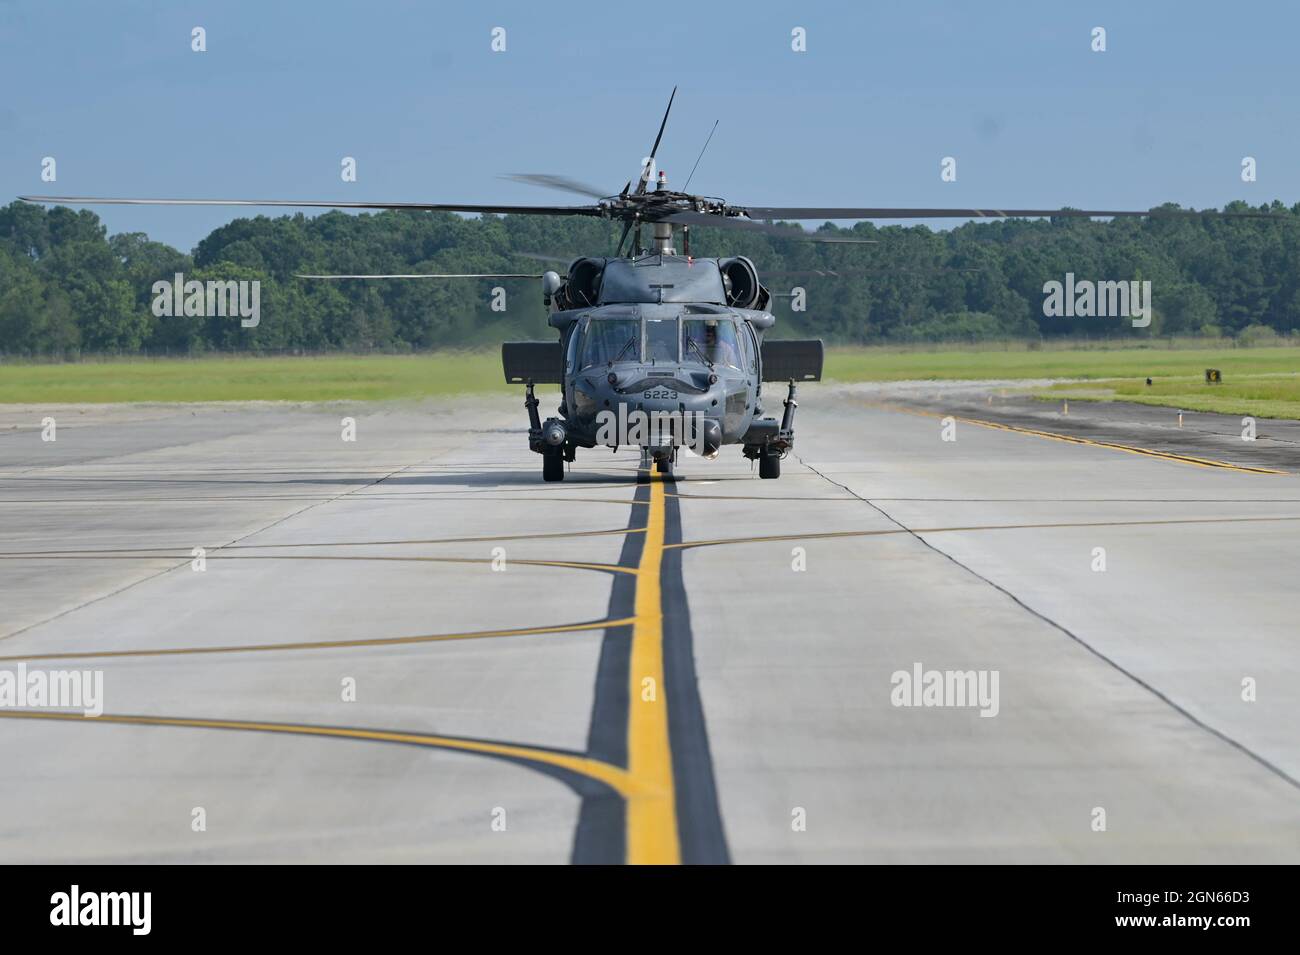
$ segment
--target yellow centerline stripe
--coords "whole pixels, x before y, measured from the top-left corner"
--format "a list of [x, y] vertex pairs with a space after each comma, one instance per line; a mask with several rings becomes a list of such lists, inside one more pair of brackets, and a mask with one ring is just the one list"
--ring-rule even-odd
[[0, 710], [0, 718], [50, 720], [244, 731], [402, 743], [516, 759], [553, 766], [605, 783], [625, 798], [635, 798], [637, 791], [636, 781], [631, 779], [626, 771], [602, 761], [583, 756], [506, 743], [470, 740], [426, 734], [384, 730], [263, 722], [192, 718], [109, 715], [91, 717], [75, 713], [17, 710]]
[[971, 418], [945, 413], [881, 403], [868, 403], [887, 410], [935, 418], [950, 417], [957, 421], [987, 428], [1023, 434], [1069, 443], [1104, 448], [1201, 467], [1236, 471], [1246, 473], [1284, 475], [1288, 473], [1282, 470], [1234, 464], [1230, 462], [1096, 440], [1064, 434], [1022, 427], [981, 419]]
[[629, 672], [628, 773], [636, 785], [639, 794], [628, 799], [626, 815], [627, 861], [632, 864], [680, 864], [680, 849], [668, 720], [667, 695], [664, 680], [661, 572], [665, 531], [665, 504], [663, 484], [658, 474], [651, 473], [645, 537], [636, 579], [635, 610]]
[[[394, 645], [501, 636], [516, 636], [632, 626], [629, 672], [628, 767], [624, 769], [594, 758], [505, 743], [469, 740], [406, 732], [248, 721], [114, 715], [91, 717], [73, 713], [0, 710], [0, 717], [270, 732], [297, 735], [404, 743], [509, 758], [556, 767], [605, 783], [626, 799], [626, 862], [633, 864], [679, 864], [681, 860], [664, 670], [661, 572], [665, 541], [665, 494], [661, 478], [651, 473], [646, 527], [628, 530], [645, 534], [641, 557], [635, 572], [634, 617], [558, 626], [408, 637], [242, 646], [203, 647], [0, 656], [0, 661], [159, 656]], [[610, 565], [575, 565], [627, 571]]]

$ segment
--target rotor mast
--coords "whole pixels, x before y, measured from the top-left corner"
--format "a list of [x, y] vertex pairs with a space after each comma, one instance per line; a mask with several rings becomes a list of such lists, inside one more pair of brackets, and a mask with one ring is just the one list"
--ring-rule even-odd
[[[654, 251], [661, 255], [676, 255], [674, 245], [673, 226], [670, 221], [658, 220], [653, 223], [653, 231]], [[662, 192], [667, 191], [667, 180], [666, 173], [661, 170], [658, 174], [655, 192]]]

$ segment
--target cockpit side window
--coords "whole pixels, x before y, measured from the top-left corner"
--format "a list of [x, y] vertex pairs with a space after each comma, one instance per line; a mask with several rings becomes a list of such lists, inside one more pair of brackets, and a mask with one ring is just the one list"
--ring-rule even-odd
[[567, 328], [564, 341], [565, 349], [565, 373], [566, 377], [574, 373], [577, 369], [578, 354], [581, 347], [582, 334], [576, 322]]
[[746, 322], [742, 322], [740, 328], [740, 336], [745, 356], [745, 362], [750, 374], [758, 374], [757, 343], [752, 327]]

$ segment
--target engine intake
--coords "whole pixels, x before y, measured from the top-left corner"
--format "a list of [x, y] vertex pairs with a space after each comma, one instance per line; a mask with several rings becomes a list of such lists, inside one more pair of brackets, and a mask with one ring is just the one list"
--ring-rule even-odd
[[571, 265], [565, 290], [565, 297], [570, 308], [580, 308], [594, 306], [598, 301], [606, 260], [598, 258], [583, 258], [577, 260]]
[[750, 259], [742, 256], [719, 260], [719, 267], [723, 276], [728, 304], [736, 308], [752, 309], [758, 304], [762, 291], [756, 268]]

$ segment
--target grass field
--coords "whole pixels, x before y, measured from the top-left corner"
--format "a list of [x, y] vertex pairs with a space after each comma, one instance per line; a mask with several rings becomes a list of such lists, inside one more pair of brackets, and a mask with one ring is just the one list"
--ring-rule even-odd
[[1178, 376], [1202, 378], [1207, 367], [1221, 368], [1227, 381], [1244, 374], [1286, 374], [1300, 371], [1300, 347], [1289, 346], [1246, 348], [1228, 346], [1220, 348], [1194, 347], [1072, 347], [1032, 349], [1023, 346], [933, 350], [881, 348], [829, 349], [827, 358], [826, 377], [842, 381], [881, 381], [927, 379], [959, 380], [1062, 378], [1090, 380]]
[[[837, 348], [828, 351], [826, 378], [838, 381], [1074, 379], [1036, 392], [1052, 400], [1127, 400], [1207, 411], [1300, 419], [1300, 347], [1220, 348], [1163, 343], [1160, 347], [1080, 347], [1030, 348], [1022, 344], [945, 349]], [[389, 400], [508, 390], [496, 349], [403, 356], [340, 356], [285, 358], [242, 357], [0, 365], [0, 403], [100, 403], [133, 402]], [[1224, 384], [1206, 386], [1202, 377], [1207, 366], [1223, 370]]]
[[[1128, 348], [1071, 348], [1032, 350], [1023, 346], [1004, 350], [986, 348], [946, 351], [909, 351], [893, 349], [831, 350], [827, 360], [826, 377], [844, 381], [935, 379], [1075, 379], [1032, 392], [1043, 400], [1126, 401], [1206, 412], [1300, 419], [1300, 348], [1288, 346], [1245, 348], [1186, 347], [1174, 342], [1174, 347]], [[1204, 371], [1216, 367], [1224, 374], [1222, 384], [1205, 384]]]
[[1085, 386], [1063, 383], [1036, 393], [1043, 400], [1124, 401], [1178, 408], [1182, 410], [1247, 415], [1266, 418], [1300, 418], [1300, 375], [1239, 375], [1231, 378], [1225, 374], [1225, 382], [1215, 385], [1207, 384], [1202, 377], [1176, 377], [1154, 380], [1150, 387], [1141, 380], [1098, 381]]
[[407, 356], [346, 356], [275, 358], [234, 357], [192, 360], [170, 359], [0, 366], [0, 403], [60, 402], [71, 403], [243, 401], [254, 400], [279, 401], [378, 400], [425, 397], [506, 389], [498, 351], [479, 351]]

